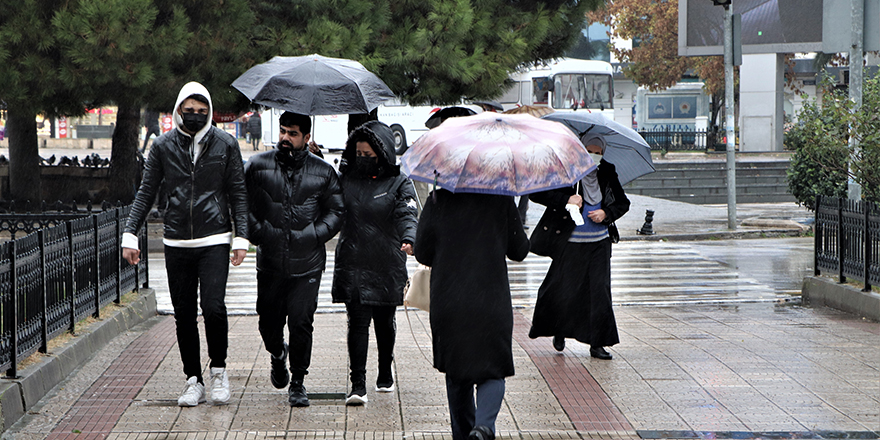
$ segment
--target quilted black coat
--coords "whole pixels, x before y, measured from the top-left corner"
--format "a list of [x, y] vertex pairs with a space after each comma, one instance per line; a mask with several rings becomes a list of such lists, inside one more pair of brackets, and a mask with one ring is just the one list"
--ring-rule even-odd
[[250, 242], [257, 246], [257, 270], [284, 276], [302, 276], [324, 270], [326, 259], [325, 243], [338, 233], [341, 225], [343, 208], [342, 193], [337, 173], [330, 164], [305, 150], [289, 155], [278, 150], [274, 150], [252, 156], [245, 166], [245, 177], [250, 207], [249, 214]]
[[[356, 294], [361, 303], [368, 305], [394, 306], [403, 304], [403, 289], [407, 279], [406, 254], [400, 250], [402, 243], [414, 243], [417, 225], [415, 193], [412, 182], [400, 174], [394, 150], [393, 134], [388, 126], [377, 121], [371, 121], [355, 129], [350, 135], [343, 153], [340, 168], [345, 207], [344, 222], [336, 249], [332, 292], [333, 302], [349, 302]], [[363, 175], [357, 171], [354, 165], [357, 141], [365, 141], [370, 144], [378, 158], [379, 169], [376, 177]]]

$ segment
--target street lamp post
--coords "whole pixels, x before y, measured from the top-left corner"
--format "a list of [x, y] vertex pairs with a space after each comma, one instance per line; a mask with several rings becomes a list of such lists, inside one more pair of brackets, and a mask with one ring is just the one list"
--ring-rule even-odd
[[728, 229], [736, 230], [736, 175], [735, 152], [734, 69], [733, 12], [731, 6], [731, 0], [713, 0], [714, 4], [724, 8], [724, 54], [725, 88], [725, 124], [727, 171]]

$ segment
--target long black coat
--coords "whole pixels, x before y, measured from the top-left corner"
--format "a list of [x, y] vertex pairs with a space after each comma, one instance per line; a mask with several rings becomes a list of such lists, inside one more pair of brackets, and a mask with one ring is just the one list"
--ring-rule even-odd
[[[613, 312], [610, 285], [610, 269], [611, 247], [610, 237], [595, 243], [571, 243], [567, 241], [574, 228], [574, 222], [566, 217], [564, 225], [559, 225], [558, 229], [542, 232], [547, 236], [560, 235], [551, 245], [556, 248], [550, 252], [553, 262], [539, 290], [529, 336], [533, 338], [544, 336], [558, 336], [566, 338], [574, 338], [583, 343], [598, 346], [611, 346], [618, 343], [619, 339]], [[630, 203], [619, 182], [614, 165], [603, 160], [599, 165], [597, 178], [602, 194], [602, 209], [607, 213], [603, 224], [609, 225], [628, 211]], [[531, 195], [529, 199], [545, 205], [552, 215], [552, 210], [563, 211], [569, 197], [575, 192], [575, 188], [563, 188]], [[531, 238], [536, 238], [537, 229]]]
[[[331, 291], [334, 302], [347, 302], [356, 294], [361, 303], [366, 305], [395, 306], [403, 304], [403, 289], [407, 279], [406, 255], [400, 248], [403, 242], [414, 244], [417, 224], [415, 194], [412, 182], [400, 174], [396, 164], [392, 131], [385, 125], [376, 121], [366, 123], [352, 132], [342, 156], [344, 161], [340, 167], [345, 209], [343, 225], [335, 253], [334, 277]], [[380, 170], [377, 177], [361, 176], [351, 164], [355, 156], [356, 144], [360, 140], [368, 141], [379, 158]]]
[[445, 190], [435, 190], [436, 200], [429, 196], [420, 218], [414, 250], [417, 261], [432, 267], [430, 321], [433, 337], [434, 367], [456, 381], [480, 383], [489, 379], [498, 379], [514, 375], [512, 340], [513, 317], [507, 267], [505, 256], [516, 261], [522, 261], [528, 255], [529, 245], [513, 197], [465, 193], [453, 194]]

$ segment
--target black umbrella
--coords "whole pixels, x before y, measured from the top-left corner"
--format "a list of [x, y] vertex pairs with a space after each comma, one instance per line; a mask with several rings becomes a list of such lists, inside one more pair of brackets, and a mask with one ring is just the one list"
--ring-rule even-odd
[[276, 56], [269, 61], [251, 68], [234, 81], [232, 85], [255, 103], [307, 115], [354, 114], [369, 113], [386, 100], [395, 97], [384, 82], [357, 62], [352, 60], [326, 57], [315, 54], [306, 56], [286, 57]]
[[614, 164], [621, 184], [624, 185], [641, 176], [656, 171], [652, 161], [650, 145], [634, 130], [621, 124], [611, 120], [599, 113], [592, 113], [588, 111], [576, 111], [574, 112], [557, 112], [545, 115], [540, 118], [563, 123], [577, 136], [582, 139], [589, 134], [603, 135], [607, 147], [602, 158], [608, 162]]
[[449, 107], [443, 108], [435, 112], [426, 120], [425, 125], [427, 128], [432, 129], [438, 126], [447, 119], [452, 117], [471, 116], [477, 113], [469, 108], [453, 106]]

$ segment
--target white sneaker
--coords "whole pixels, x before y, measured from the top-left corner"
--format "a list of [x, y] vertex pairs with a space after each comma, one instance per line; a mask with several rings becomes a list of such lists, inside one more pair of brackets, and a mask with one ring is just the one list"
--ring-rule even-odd
[[231, 395], [227, 372], [226, 372], [225, 368], [215, 368], [211, 367], [211, 379], [212, 383], [211, 390], [211, 400], [214, 405], [224, 405], [228, 403]]
[[194, 407], [206, 401], [205, 394], [205, 389], [203, 384], [198, 383], [197, 378], [193, 376], [186, 381], [185, 387], [178, 401], [178, 406], [185, 407]]

